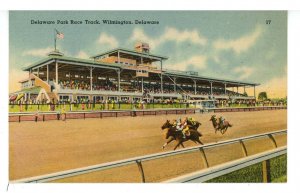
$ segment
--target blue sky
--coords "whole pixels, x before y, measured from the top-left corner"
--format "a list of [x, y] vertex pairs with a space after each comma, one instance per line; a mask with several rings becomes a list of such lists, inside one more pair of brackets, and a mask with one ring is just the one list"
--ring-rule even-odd
[[[262, 84], [256, 91], [265, 91], [272, 97], [285, 97], [287, 93], [287, 12], [283, 11], [206, 11], [163, 11], [159, 12], [147, 11], [140, 12], [130, 11], [86, 11], [82, 12], [74, 11], [11, 11], [10, 16], [10, 92], [18, 89], [16, 82], [23, 76], [27, 77], [20, 69], [25, 66], [44, 58], [47, 52], [53, 51], [53, 29], [55, 28], [64, 33], [65, 37], [63, 40], [58, 40], [58, 49], [68, 56], [84, 58], [97, 54], [116, 47], [133, 48], [135, 42], [140, 41], [149, 42], [152, 53], [166, 56], [170, 58], [164, 64], [165, 68], [180, 70], [193, 70], [204, 76], [253, 82]], [[116, 20], [152, 20], [159, 21], [159, 25], [110, 25], [62, 24], [48, 25], [30, 24], [30, 20], [86, 20], [101, 20], [105, 19]], [[271, 24], [266, 24], [266, 20], [271, 20]]]

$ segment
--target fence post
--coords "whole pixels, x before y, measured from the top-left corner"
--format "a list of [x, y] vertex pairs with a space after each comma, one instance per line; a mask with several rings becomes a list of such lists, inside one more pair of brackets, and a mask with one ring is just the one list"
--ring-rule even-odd
[[143, 169], [142, 164], [140, 160], [136, 160], [137, 166], [138, 164], [139, 171], [141, 174], [141, 178], [143, 183], [145, 183], [145, 177]]
[[263, 182], [266, 183], [271, 182], [270, 167], [270, 160], [266, 160], [262, 162], [262, 168]]
[[246, 156], [247, 158], [248, 152], [247, 154], [247, 150], [243, 141], [241, 140], [239, 141], [242, 148], [242, 150], [245, 158]]
[[202, 160], [203, 160], [205, 168], [208, 168], [209, 166], [206, 155], [203, 148], [199, 148]]
[[277, 148], [277, 144], [275, 139], [274, 138], [272, 134], [268, 134], [268, 136], [271, 140], [275, 148]]

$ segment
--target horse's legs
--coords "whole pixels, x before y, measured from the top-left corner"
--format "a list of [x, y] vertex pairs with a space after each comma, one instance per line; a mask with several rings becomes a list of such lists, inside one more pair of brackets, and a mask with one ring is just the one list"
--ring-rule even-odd
[[163, 150], [166, 146], [167, 145], [175, 139], [172, 137], [162, 146], [162, 148]]
[[227, 131], [228, 127], [227, 125], [224, 129], [223, 135], [226, 131]]
[[221, 134], [223, 135], [224, 133], [224, 129], [222, 129], [224, 128], [220, 129]]
[[195, 139], [199, 144], [203, 145], [203, 144], [199, 139], [198, 137], [197, 139]]
[[182, 142], [180, 139], [174, 148], [175, 151], [179, 145], [183, 143]]
[[183, 147], [181, 148], [185, 148], [182, 142], [179, 144]]

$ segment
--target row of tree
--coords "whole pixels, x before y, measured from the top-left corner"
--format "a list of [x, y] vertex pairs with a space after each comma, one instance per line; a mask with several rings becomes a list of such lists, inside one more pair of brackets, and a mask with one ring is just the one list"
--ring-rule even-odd
[[266, 101], [270, 101], [279, 103], [281, 102], [285, 104], [287, 103], [287, 97], [283, 98], [274, 98], [272, 99], [268, 98], [267, 93], [265, 92], [260, 92], [258, 95], [258, 101], [262, 101], [262, 102]]

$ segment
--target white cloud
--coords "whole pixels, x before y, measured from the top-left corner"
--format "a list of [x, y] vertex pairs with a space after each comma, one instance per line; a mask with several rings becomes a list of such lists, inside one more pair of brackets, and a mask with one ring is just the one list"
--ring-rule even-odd
[[206, 63], [207, 57], [205, 56], [200, 55], [198, 56], [194, 56], [190, 58], [187, 60], [178, 62], [178, 63], [169, 64], [164, 67], [170, 69], [183, 71], [188, 70], [187, 68], [191, 66], [192, 66], [198, 69], [205, 69], [206, 67]]
[[19, 81], [24, 79], [28, 77], [28, 72], [22, 71], [23, 70], [11, 69], [9, 71], [9, 93], [17, 91], [21, 89]]
[[256, 42], [263, 32], [263, 30], [262, 26], [258, 25], [255, 29], [251, 34], [248, 34], [239, 38], [230, 40], [220, 39], [219, 39], [214, 42], [213, 43], [213, 47], [218, 50], [228, 50], [232, 49], [235, 53], [239, 54], [246, 51], [256, 43]]
[[247, 78], [251, 75], [253, 74], [254, 70], [254, 68], [245, 66], [240, 66], [233, 69], [233, 71], [239, 74], [239, 75], [238, 79], [243, 80]]
[[83, 51], [79, 51], [77, 55], [75, 56], [78, 58], [85, 59], [89, 59], [90, 56], [85, 52]]
[[154, 38], [153, 38], [149, 36], [145, 33], [143, 29], [139, 28], [135, 28], [133, 31], [132, 35], [129, 40], [129, 41], [134, 42], [140, 41], [149, 43], [150, 47], [154, 49], [158, 46], [168, 41], [172, 41], [177, 43], [188, 42], [193, 44], [204, 45], [206, 44], [207, 40], [207, 39], [202, 36], [197, 30], [187, 30], [179, 31], [178, 29], [170, 27], [166, 27], [164, 33], [159, 36], [160, 37]]
[[104, 45], [110, 48], [115, 48], [119, 46], [119, 42], [118, 41], [115, 37], [104, 32], [102, 32], [99, 37], [97, 41], [100, 45]]
[[283, 98], [287, 96], [287, 76], [285, 75], [286, 76], [278, 77], [274, 78], [267, 82], [263, 83], [259, 86], [258, 85], [256, 94], [258, 97], [259, 92], [263, 92], [263, 91], [267, 92], [268, 97], [271, 98]]
[[54, 50], [53, 49], [52, 47], [46, 47], [48, 48], [33, 49], [25, 51], [21, 54], [24, 56], [30, 56], [43, 57], [47, 56], [48, 53]]

